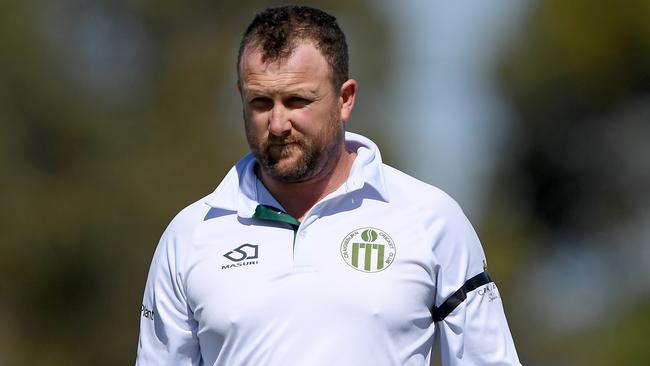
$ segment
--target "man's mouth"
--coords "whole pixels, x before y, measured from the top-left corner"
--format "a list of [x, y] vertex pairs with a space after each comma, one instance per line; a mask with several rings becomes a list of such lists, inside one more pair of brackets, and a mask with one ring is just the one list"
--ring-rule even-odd
[[270, 143], [268, 146], [269, 150], [271, 148], [284, 148], [293, 145], [298, 145], [300, 144], [296, 141], [286, 141], [288, 142]]

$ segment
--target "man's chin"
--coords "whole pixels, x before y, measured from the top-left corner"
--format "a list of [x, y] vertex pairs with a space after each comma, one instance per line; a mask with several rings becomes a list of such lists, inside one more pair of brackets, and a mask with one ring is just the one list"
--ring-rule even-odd
[[304, 180], [305, 172], [300, 170], [295, 167], [285, 167], [281, 168], [276, 166], [270, 169], [269, 174], [275, 180], [287, 183], [295, 183]]
[[298, 170], [299, 165], [301, 165], [301, 155], [296, 153], [289, 154], [284, 154], [280, 156], [276, 156], [270, 155], [269, 158], [270, 165], [274, 171], [281, 172], [289, 172], [293, 171]]

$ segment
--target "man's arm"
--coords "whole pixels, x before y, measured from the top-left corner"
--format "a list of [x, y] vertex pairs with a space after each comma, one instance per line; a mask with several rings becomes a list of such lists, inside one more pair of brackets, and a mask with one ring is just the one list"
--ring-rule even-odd
[[460, 209], [455, 205], [451, 209], [444, 231], [433, 250], [438, 263], [436, 274], [437, 298], [432, 313], [436, 326], [436, 345], [440, 352], [442, 366], [455, 366], [522, 365], [519, 361], [509, 328], [505, 317], [502, 303], [497, 287], [487, 272], [484, 252], [473, 228]]
[[196, 332], [196, 323], [192, 317], [192, 313], [188, 306], [178, 269], [179, 256], [177, 252], [176, 240], [171, 233], [172, 229], [168, 228], [163, 235], [154, 254], [145, 289], [141, 311], [140, 328], [136, 365], [140, 366], [157, 365], [199, 365], [201, 357]]

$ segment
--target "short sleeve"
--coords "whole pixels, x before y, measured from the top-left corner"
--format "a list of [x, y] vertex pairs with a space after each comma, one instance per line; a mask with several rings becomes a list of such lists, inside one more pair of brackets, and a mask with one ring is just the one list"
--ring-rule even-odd
[[197, 325], [188, 306], [183, 287], [179, 263], [182, 256], [178, 251], [179, 240], [174, 234], [170, 226], [163, 235], [154, 254], [147, 280], [141, 309], [140, 328], [136, 365], [140, 366], [167, 365], [199, 365], [201, 357], [196, 331]]
[[456, 366], [521, 365], [519, 361], [506, 319], [498, 289], [487, 271], [486, 259], [479, 240], [473, 228], [459, 207], [454, 203], [439, 221], [434, 249], [434, 256], [437, 262], [435, 271], [436, 294], [435, 305], [431, 312], [436, 323], [435, 343], [434, 347], [439, 349], [442, 366]]

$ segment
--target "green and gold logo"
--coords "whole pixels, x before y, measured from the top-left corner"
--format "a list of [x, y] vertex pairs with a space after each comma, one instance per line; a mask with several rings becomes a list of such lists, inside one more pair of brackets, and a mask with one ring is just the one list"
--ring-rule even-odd
[[347, 235], [344, 239], [341, 245], [341, 254], [345, 262], [352, 267], [360, 271], [369, 273], [382, 271], [388, 267], [394, 261], [396, 253], [396, 248], [394, 242], [388, 234], [381, 230], [374, 228], [367, 227], [355, 230]]

